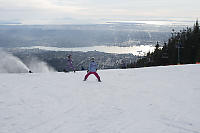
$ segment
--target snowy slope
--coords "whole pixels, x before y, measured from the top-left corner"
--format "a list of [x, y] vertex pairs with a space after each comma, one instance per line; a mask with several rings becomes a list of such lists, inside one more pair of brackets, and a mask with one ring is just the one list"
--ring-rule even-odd
[[92, 74], [86, 82], [82, 81], [86, 72], [68, 73], [49, 73], [17, 74], [0, 74], [0, 133], [200, 133], [200, 80], [199, 76], [200, 72], [200, 65], [185, 65], [181, 66], [156, 67], [148, 68], [144, 68], [121, 70], [106, 70], [98, 71], [101, 77], [103, 82], [99, 83], [95, 78]]

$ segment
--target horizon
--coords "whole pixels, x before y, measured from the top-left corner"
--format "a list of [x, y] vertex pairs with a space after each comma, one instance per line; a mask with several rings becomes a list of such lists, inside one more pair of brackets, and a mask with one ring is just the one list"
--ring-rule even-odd
[[154, 27], [159, 26], [175, 27], [180, 26], [189, 27], [187, 26], [192, 27], [198, 20], [198, 18], [194, 20], [180, 20], [182, 21], [176, 20], [141, 20], [125, 21], [108, 21], [100, 23], [68, 23], [58, 24], [54, 23], [50, 24], [34, 23], [36, 24], [29, 23], [31, 24], [25, 24], [18, 22], [4, 22], [0, 21], [0, 26], [87, 26], [104, 25], [135, 25], [139, 25], [144, 26], [146, 25]]

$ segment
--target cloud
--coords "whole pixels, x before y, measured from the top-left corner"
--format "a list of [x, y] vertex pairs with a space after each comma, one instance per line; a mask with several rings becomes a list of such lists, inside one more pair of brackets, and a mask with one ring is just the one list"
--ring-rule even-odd
[[[187, 1], [177, 0], [122, 0], [62, 0], [4, 0], [0, 0], [0, 16], [1, 16], [0, 20], [8, 21], [13, 20], [18, 20], [26, 24], [49, 24], [54, 23], [52, 24], [77, 23], [83, 23], [98, 22], [98, 20], [103, 20], [105, 17], [111, 20], [115, 19], [124, 20], [153, 17], [167, 17], [165, 18], [172, 17], [189, 17], [195, 19], [199, 17], [200, 8], [199, 7], [200, 1], [198, 0]], [[71, 18], [70, 20], [66, 20], [65, 18]]]
[[74, 12], [80, 9], [80, 7], [76, 7], [71, 4], [60, 5], [55, 3], [50, 0], [17, 0], [17, 2], [14, 0], [0, 0], [0, 5], [1, 9], [13, 10], [17, 11], [17, 10], [21, 11], [25, 10], [29, 11], [27, 10], [54, 10], [59, 11]]
[[0, 16], [1, 16], [0, 20], [7, 21], [14, 20], [12, 19], [17, 19], [24, 23], [32, 23], [30, 22], [37, 23], [41, 23], [46, 22], [47, 24], [52, 21], [58, 19], [68, 16], [68, 17], [75, 16], [80, 14], [80, 10], [82, 10], [85, 8], [76, 6], [73, 3], [69, 2], [66, 3], [62, 5], [53, 2], [49, 0], [18, 0], [17, 2], [14, 0], [0, 0]]

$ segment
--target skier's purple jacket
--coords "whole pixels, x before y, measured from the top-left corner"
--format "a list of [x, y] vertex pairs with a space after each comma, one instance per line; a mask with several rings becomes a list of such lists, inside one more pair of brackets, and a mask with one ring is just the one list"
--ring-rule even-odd
[[90, 61], [89, 68], [89, 72], [96, 72], [97, 71], [97, 67], [98, 67], [96, 63], [97, 62], [92, 61], [91, 63]]
[[68, 66], [69, 68], [67, 69], [70, 69], [70, 66], [74, 71], [74, 66], [72, 64], [72, 59], [70, 58], [68, 58], [67, 63], [68, 61]]

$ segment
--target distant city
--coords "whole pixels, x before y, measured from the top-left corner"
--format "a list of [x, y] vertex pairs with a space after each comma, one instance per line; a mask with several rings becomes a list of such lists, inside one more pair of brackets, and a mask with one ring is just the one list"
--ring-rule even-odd
[[37, 48], [31, 49], [21, 49], [21, 47], [27, 47], [42, 46], [46, 47], [69, 48], [79, 48], [83, 47], [104, 46], [130, 47], [135, 46], [148, 45], [155, 46], [158, 41], [161, 46], [168, 40], [171, 35], [171, 29], [180, 30], [184, 27], [182, 26], [152, 25], [148, 24], [128, 23], [109, 23], [107, 24], [83, 25], [0, 25], [0, 48], [4, 49], [8, 51], [18, 57], [26, 64], [30, 59], [35, 58], [47, 62], [50, 66], [54, 67], [58, 71], [63, 71], [66, 66], [66, 61], [67, 55], [71, 54], [75, 65], [77, 70], [82, 70], [86, 69], [89, 61], [91, 57], [95, 57], [99, 65], [100, 69], [121, 68], [122, 64], [126, 64], [135, 62], [137, 60], [138, 56], [131, 54], [131, 52], [126, 54], [101, 52], [97, 50], [84, 52], [85, 51], [56, 51], [42, 50]]
[[77, 71], [86, 70], [88, 69], [88, 65], [92, 56], [93, 56], [98, 64], [99, 69], [116, 69], [121, 68], [125, 65], [130, 64], [128, 63], [133, 63], [137, 60], [137, 56], [135, 56], [132, 54], [113, 54], [95, 51], [84, 52], [62, 51], [49, 51], [37, 49], [10, 49], [8, 52], [13, 54], [15, 56], [22, 60], [22, 62], [28, 66], [29, 63], [30, 65], [31, 60], [36, 59], [45, 62], [50, 66], [54, 68], [55, 70], [60, 72], [67, 68], [67, 57], [68, 55], [72, 55], [73, 64], [76, 70]]

